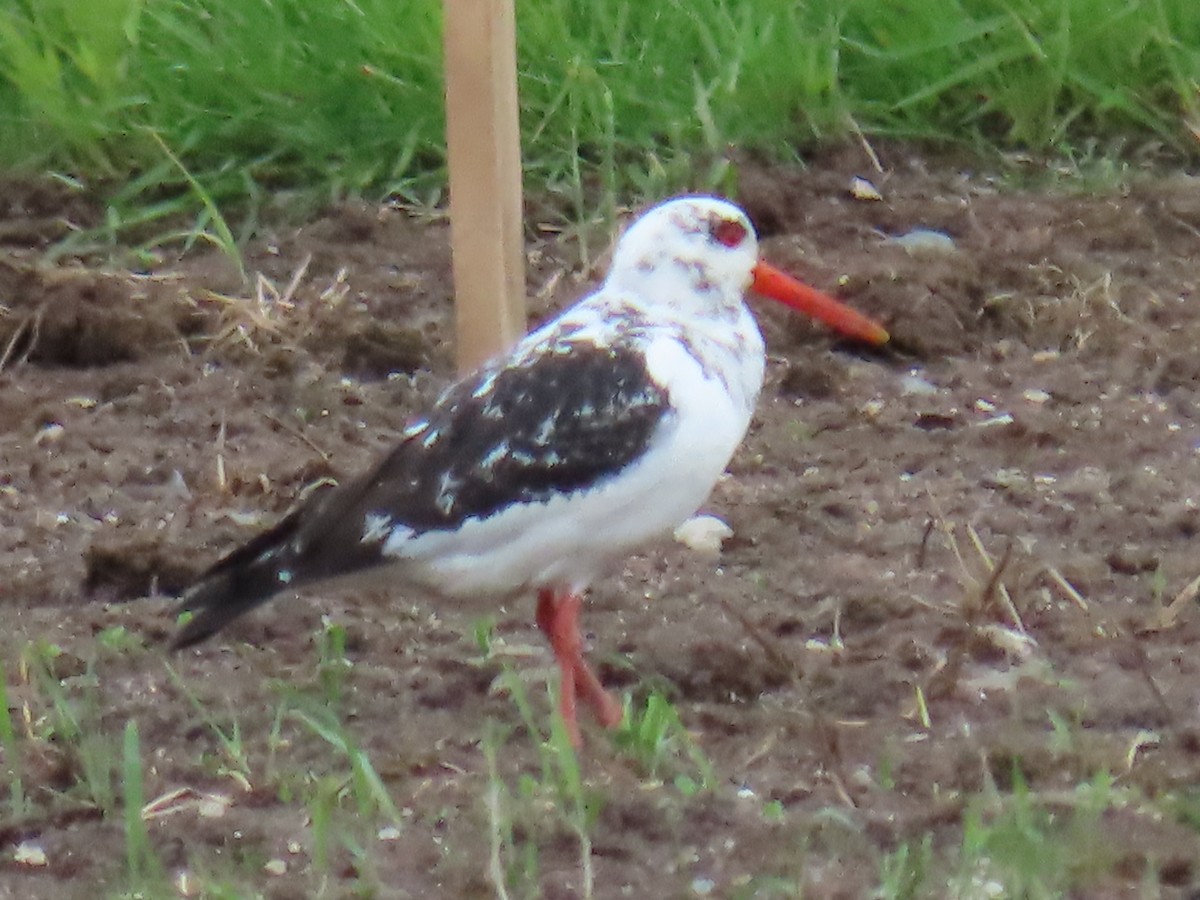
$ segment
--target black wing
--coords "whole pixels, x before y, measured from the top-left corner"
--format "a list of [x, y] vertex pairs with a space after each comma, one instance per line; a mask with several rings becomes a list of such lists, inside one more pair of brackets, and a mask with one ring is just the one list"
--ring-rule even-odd
[[[665, 390], [650, 378], [641, 355], [633, 346], [560, 342], [515, 363], [489, 367], [448, 389], [425, 418], [411, 424], [401, 443], [370, 472], [354, 481], [318, 494], [271, 529], [217, 563], [183, 598], [183, 608], [199, 612], [178, 634], [174, 646], [186, 646], [206, 638], [228, 622], [282, 590], [387, 562], [381, 551], [387, 530], [401, 526], [415, 533], [454, 529], [470, 518], [485, 518], [511, 504], [543, 502], [555, 495], [580, 490], [618, 473], [645, 452], [670, 406]], [[366, 538], [370, 520], [387, 523], [374, 538]]]
[[417, 532], [456, 528], [469, 518], [485, 518], [510, 504], [536, 502], [580, 489], [618, 473], [645, 452], [669, 407], [666, 391], [649, 377], [641, 354], [625, 346], [599, 347], [592, 344], [566, 344], [548, 349], [525, 364], [485, 370], [476, 378], [457, 384], [441, 398], [428, 417], [409, 428], [404, 442], [379, 466], [366, 489], [367, 511], [385, 513]]

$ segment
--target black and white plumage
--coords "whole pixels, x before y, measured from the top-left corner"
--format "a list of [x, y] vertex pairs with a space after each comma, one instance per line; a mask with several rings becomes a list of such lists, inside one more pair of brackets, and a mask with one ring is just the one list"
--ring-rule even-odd
[[530, 335], [505, 355], [451, 386], [426, 415], [411, 422], [390, 454], [361, 478], [318, 494], [271, 529], [217, 563], [182, 597], [183, 608], [196, 612], [176, 636], [175, 646], [194, 644], [273, 595], [329, 578], [385, 566], [398, 584], [443, 598], [491, 597], [502, 599], [527, 590], [539, 593], [538, 624], [548, 634], [563, 672], [562, 708], [575, 741], [574, 698], [580, 689], [606, 725], [620, 721], [620, 708], [602, 689], [581, 655], [576, 623], [582, 592], [606, 568], [693, 514], [710, 492], [745, 434], [764, 375], [764, 345], [743, 297], [752, 286], [866, 341], [880, 343], [888, 338], [879, 326], [759, 262], [754, 232], [744, 212], [721, 199], [689, 196], [660, 204], [630, 226], [615, 250], [610, 273], [600, 289]]

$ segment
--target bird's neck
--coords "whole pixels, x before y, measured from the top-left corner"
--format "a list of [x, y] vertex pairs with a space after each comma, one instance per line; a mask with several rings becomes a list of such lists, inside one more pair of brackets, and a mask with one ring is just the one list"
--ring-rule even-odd
[[765, 362], [764, 343], [754, 317], [740, 297], [717, 304], [699, 304], [691, 297], [656, 296], [649, 300], [636, 294], [622, 294], [606, 291], [601, 319], [607, 323], [620, 322], [617, 329], [647, 342], [658, 339], [676, 340], [697, 362], [705, 374], [722, 382], [733, 400], [748, 410], [753, 408], [763, 381]]

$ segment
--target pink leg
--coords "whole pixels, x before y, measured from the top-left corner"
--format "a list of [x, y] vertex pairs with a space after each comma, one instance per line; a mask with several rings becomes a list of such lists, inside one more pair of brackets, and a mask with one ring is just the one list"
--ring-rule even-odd
[[560, 669], [560, 708], [573, 744], [577, 747], [582, 743], [576, 716], [576, 692], [582, 693], [584, 700], [591, 705], [599, 723], [610, 728], [618, 726], [623, 718], [623, 708], [604, 688], [582, 655], [582, 644], [578, 628], [578, 620], [582, 602], [580, 595], [568, 593], [559, 594], [549, 589], [541, 589], [538, 595], [536, 622], [550, 642]]

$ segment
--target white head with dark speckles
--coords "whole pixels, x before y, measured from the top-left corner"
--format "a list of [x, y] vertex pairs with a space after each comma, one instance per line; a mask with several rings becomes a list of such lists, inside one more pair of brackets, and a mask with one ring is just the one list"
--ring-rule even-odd
[[753, 270], [758, 261], [758, 239], [746, 214], [731, 203], [714, 197], [691, 196], [669, 200], [649, 210], [628, 228], [617, 245], [606, 285], [638, 296], [642, 300], [680, 307], [701, 302], [704, 312], [716, 314], [738, 309], [753, 280]]
[[651, 307], [667, 306], [685, 314], [725, 319], [740, 315], [746, 292], [751, 289], [823, 321], [846, 334], [875, 345], [888, 341], [887, 332], [879, 325], [818, 291], [803, 285], [759, 259], [757, 236], [747, 215], [734, 204], [712, 196], [686, 196], [667, 201], [649, 210], [628, 228], [617, 245], [605, 288], [615, 290]]

